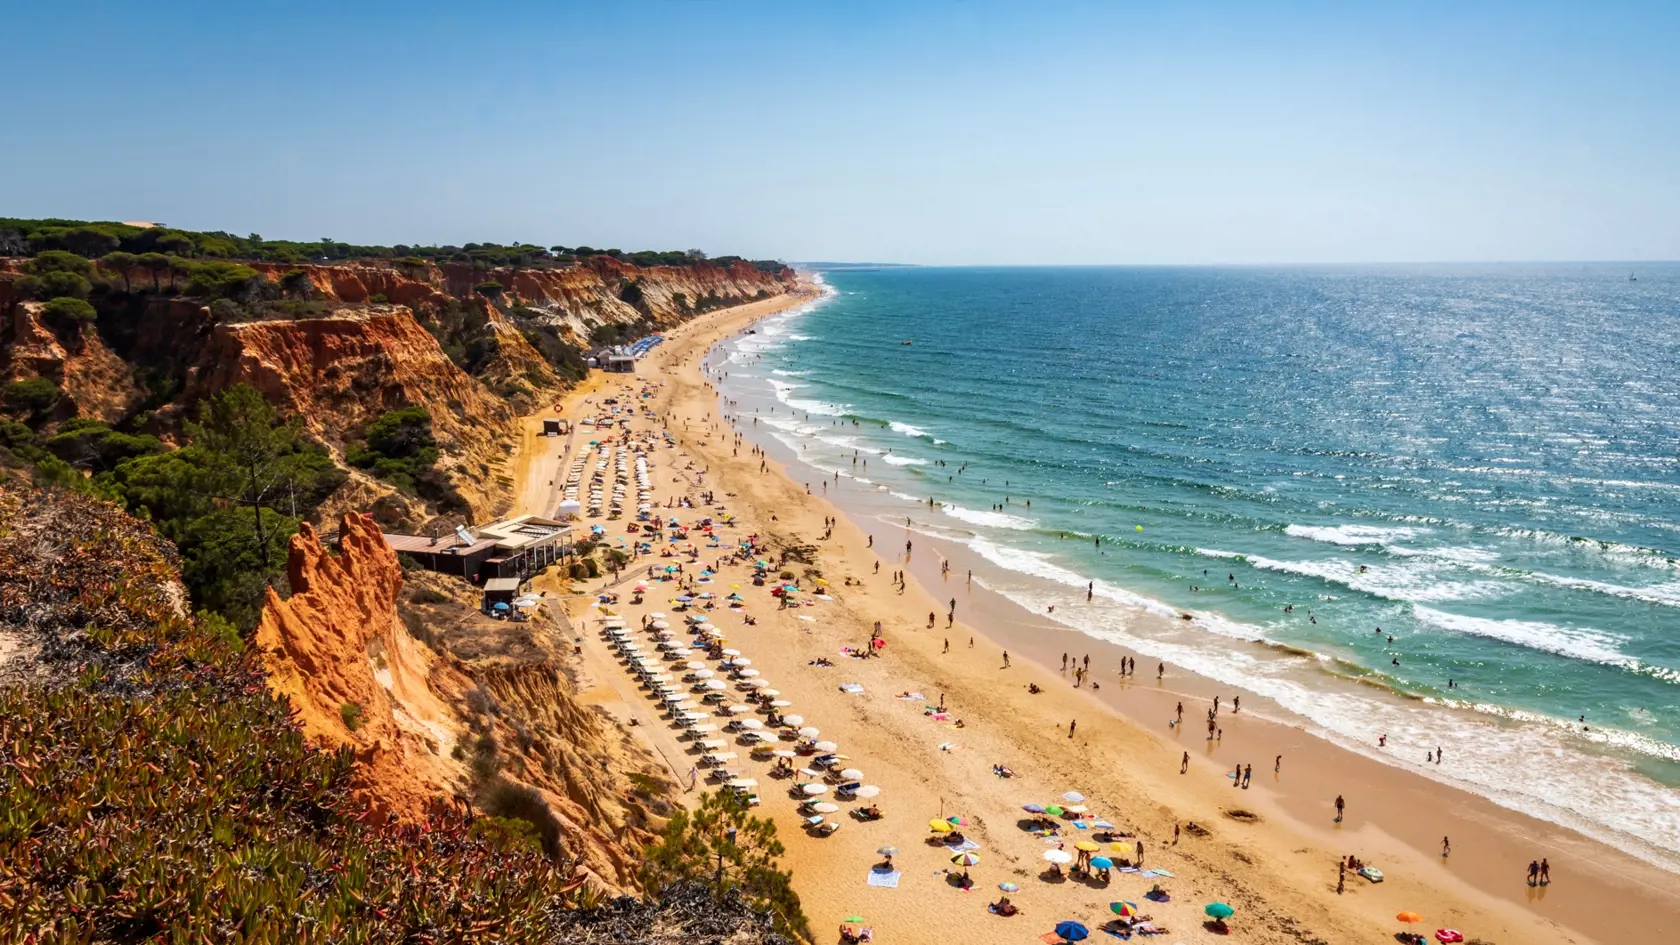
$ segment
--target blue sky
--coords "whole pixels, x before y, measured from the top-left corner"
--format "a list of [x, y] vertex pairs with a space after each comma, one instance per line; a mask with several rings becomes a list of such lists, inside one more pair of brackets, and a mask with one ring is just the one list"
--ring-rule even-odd
[[1680, 259], [1680, 4], [1249, 3], [731, 2], [460, 4], [100, 4], [25, 4], [7, 13], [9, 94], [0, 99], [0, 215], [159, 220], [184, 227], [363, 242], [519, 241], [639, 248], [692, 248], [785, 258], [968, 264]]

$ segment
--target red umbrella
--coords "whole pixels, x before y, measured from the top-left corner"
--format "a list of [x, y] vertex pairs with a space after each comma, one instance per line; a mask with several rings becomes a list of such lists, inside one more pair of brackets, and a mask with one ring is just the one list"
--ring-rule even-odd
[[1446, 945], [1451, 945], [1464, 942], [1464, 936], [1456, 930], [1450, 929], [1438, 929], [1435, 933], [1435, 938]]

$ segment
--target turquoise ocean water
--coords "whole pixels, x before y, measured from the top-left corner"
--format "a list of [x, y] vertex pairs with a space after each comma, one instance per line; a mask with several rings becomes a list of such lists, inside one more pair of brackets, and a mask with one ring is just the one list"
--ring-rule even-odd
[[[1319, 735], [1624, 846], [1673, 869], [1680, 844], [1680, 437], [1680, 265], [1241, 269], [898, 269], [828, 272], [825, 301], [768, 321], [714, 355], [726, 392], [762, 421], [748, 431], [821, 470], [859, 479], [926, 533], [964, 543], [993, 565], [982, 581], [1040, 614], [1050, 603], [1082, 604], [1090, 581], [1100, 605], [1057, 608], [1070, 627], [1271, 697], [1279, 714]], [[1441, 744], [1454, 764], [1425, 766], [1424, 751]]]

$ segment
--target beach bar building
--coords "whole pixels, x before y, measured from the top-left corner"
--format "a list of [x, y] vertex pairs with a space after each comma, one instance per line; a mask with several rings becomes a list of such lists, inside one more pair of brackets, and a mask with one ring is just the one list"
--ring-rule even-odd
[[527, 515], [497, 522], [474, 529], [461, 527], [441, 535], [419, 536], [385, 533], [384, 538], [395, 553], [408, 555], [429, 570], [459, 576], [475, 582], [499, 578], [525, 579], [571, 552], [573, 530], [567, 525], [549, 518]]

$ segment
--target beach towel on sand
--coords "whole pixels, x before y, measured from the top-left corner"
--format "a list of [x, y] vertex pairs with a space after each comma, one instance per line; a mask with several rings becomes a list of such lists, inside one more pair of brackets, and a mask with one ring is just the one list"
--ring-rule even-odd
[[898, 888], [901, 873], [897, 871], [885, 872], [871, 870], [867, 880], [867, 885], [872, 887], [891, 888]]
[[853, 694], [860, 694], [864, 692], [864, 687], [858, 683], [848, 683], [842, 684], [839, 688], [841, 691]]

